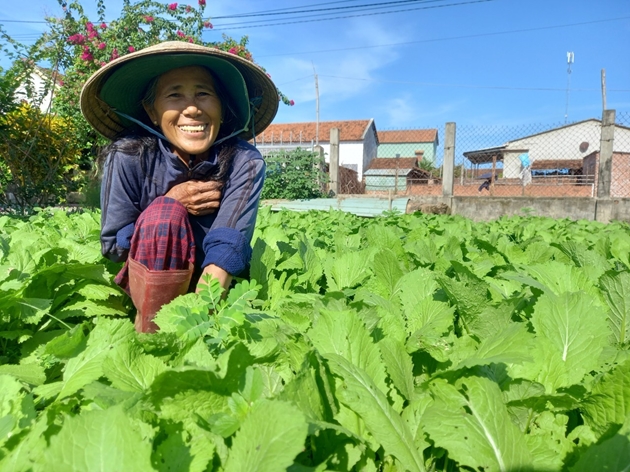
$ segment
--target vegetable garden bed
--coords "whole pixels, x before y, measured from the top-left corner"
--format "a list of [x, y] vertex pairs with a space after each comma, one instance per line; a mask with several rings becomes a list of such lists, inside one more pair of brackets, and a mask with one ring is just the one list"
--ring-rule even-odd
[[186, 294], [162, 309], [156, 320], [162, 331], [153, 335], [136, 335], [131, 322], [130, 302], [111, 281], [119, 266], [101, 259], [98, 237], [100, 214], [44, 211], [26, 221], [0, 216], [0, 471], [186, 470], [265, 471], [433, 471], [620, 471], [630, 467], [630, 233], [628, 225], [522, 217], [475, 224], [462, 218], [442, 215], [394, 215], [370, 220], [339, 212], [275, 213], [261, 207], [249, 281], [241, 281], [222, 302], [217, 283], [198, 294]]

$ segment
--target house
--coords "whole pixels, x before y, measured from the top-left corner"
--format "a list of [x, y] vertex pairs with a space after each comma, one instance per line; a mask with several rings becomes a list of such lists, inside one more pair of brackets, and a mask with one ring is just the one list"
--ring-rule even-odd
[[[501, 146], [464, 152], [463, 154], [474, 166], [485, 165], [492, 163], [493, 167], [502, 167], [502, 178], [509, 179], [520, 178], [524, 167], [522, 156], [526, 154], [533, 173], [555, 172], [562, 171], [572, 175], [584, 175], [584, 158], [599, 150], [601, 137], [601, 121], [597, 119], [589, 119], [509, 141]], [[614, 152], [630, 152], [630, 128], [615, 124]]]
[[417, 158], [377, 158], [372, 160], [368, 169], [364, 172], [365, 188], [365, 193], [376, 193], [393, 191], [396, 194], [408, 194], [413, 193], [413, 186], [426, 185], [430, 183], [434, 183], [434, 178], [431, 173], [418, 167], [419, 162]]
[[373, 159], [376, 158], [378, 146], [378, 138], [374, 120], [368, 120], [359, 120], [289, 123], [282, 124], [276, 123], [271, 124], [265, 131], [257, 136], [257, 147], [264, 156], [275, 151], [293, 149], [298, 147], [313, 149], [315, 145], [321, 146], [324, 150], [327, 162], [329, 162], [330, 148], [330, 130], [334, 128], [339, 129], [339, 165], [357, 172], [358, 180], [362, 180], [363, 173]]
[[423, 155], [423, 159], [432, 163], [436, 163], [436, 154], [439, 143], [437, 129], [413, 129], [409, 130], [396, 130], [378, 131], [379, 148], [378, 149], [378, 158], [394, 158], [397, 154], [401, 157], [405, 157], [418, 155], [418, 151], [422, 151]]
[[37, 106], [44, 114], [50, 111], [53, 95], [55, 90], [62, 85], [62, 76], [58, 71], [49, 69], [34, 65], [28, 79], [28, 83], [23, 83], [19, 85], [15, 92], [16, 100], [20, 101], [24, 100], [32, 105]]

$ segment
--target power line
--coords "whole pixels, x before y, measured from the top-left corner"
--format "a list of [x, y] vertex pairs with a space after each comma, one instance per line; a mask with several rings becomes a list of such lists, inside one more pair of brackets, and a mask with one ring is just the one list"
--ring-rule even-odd
[[[293, 10], [297, 8], [306, 8], [314, 6], [319, 6], [333, 4], [347, 3], [352, 2], [361, 1], [363, 0], [341, 0], [339, 1], [327, 2], [305, 5], [298, 7], [289, 7], [269, 10], [265, 10], [258, 12], [253, 12], [242, 14], [239, 15], [249, 15], [266, 13], [275, 12], [281, 12], [289, 10]], [[238, 15], [231, 15], [229, 16], [213, 17], [213, 19], [219, 19], [230, 18], [238, 16]]]
[[[488, 89], [503, 90], [541, 91], [565, 92], [565, 88], [533, 87], [520, 87], [498, 86], [473, 85], [467, 84], [455, 84], [433, 83], [409, 81], [391, 80], [367, 78], [347, 77], [327, 75], [323, 75], [319, 74], [319, 77], [324, 77], [336, 79], [372, 82], [389, 83], [424, 86], [463, 88]], [[572, 91], [599, 91], [599, 88], [578, 88], [576, 89], [572, 89]], [[615, 89], [614, 92], [630, 92], [630, 89]]]
[[260, 55], [256, 55], [257, 58], [268, 57], [294, 55], [322, 53], [345, 51], [386, 47], [417, 44], [423, 43], [462, 39], [518, 33], [538, 31], [552, 29], [586, 25], [598, 23], [617, 21], [630, 19], [630, 16], [622, 17], [567, 24], [546, 26], [523, 29], [465, 35], [426, 39], [422, 40], [374, 45], [350, 47], [308, 51]]
[[371, 7], [380, 7], [385, 8], [390, 5], [404, 4], [409, 3], [429, 3], [447, 0], [399, 0], [386, 2], [365, 4], [339, 7], [310, 9], [306, 10], [298, 10], [282, 9], [287, 11], [274, 10], [263, 12], [212, 17], [213, 20], [221, 19], [236, 18], [255, 17], [281, 15], [291, 15], [305, 13], [345, 10], [371, 9]]
[[[271, 23], [259, 25], [244, 22], [240, 23], [234, 23], [223, 25], [215, 25], [213, 30], [216, 31], [242, 29], [249, 28], [273, 26], [314, 22], [333, 20], [340, 19], [379, 15], [411, 11], [424, 10], [451, 7], [471, 4], [491, 2], [496, 0], [474, 0], [470, 1], [443, 5], [438, 5], [412, 8], [371, 13], [367, 13], [352, 15], [348, 15], [325, 18], [318, 18], [307, 20], [281, 22], [279, 23]], [[310, 16], [306, 16], [302, 18], [307, 18]], [[320, 15], [311, 15], [314, 16], [322, 16]]]

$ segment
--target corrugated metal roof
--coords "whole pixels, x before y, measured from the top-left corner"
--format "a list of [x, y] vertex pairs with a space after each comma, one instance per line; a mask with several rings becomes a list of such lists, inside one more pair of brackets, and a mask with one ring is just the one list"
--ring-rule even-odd
[[405, 176], [414, 169], [408, 168], [401, 168], [397, 170], [395, 169], [369, 169], [363, 173], [367, 176], [395, 176], [396, 174], [399, 176]]
[[371, 217], [381, 216], [384, 211], [396, 210], [402, 213], [406, 213], [407, 205], [410, 198], [398, 198], [390, 200], [381, 198], [338, 198], [336, 199], [323, 199], [301, 200], [288, 201], [267, 203], [263, 201], [262, 205], [269, 204], [272, 210], [277, 211], [285, 209], [296, 211], [323, 210], [321, 211], [338, 210], [354, 214], [358, 216]]

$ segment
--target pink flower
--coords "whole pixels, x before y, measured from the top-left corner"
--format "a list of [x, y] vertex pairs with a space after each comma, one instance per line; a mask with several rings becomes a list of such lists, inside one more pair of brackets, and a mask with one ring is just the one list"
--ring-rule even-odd
[[100, 64], [101, 67], [104, 67], [107, 63], [103, 61], [101, 61]]
[[85, 43], [86, 37], [83, 35], [79, 33], [69, 36], [67, 40], [69, 44], [83, 45]]
[[213, 26], [211, 22], [207, 21], [204, 22], [204, 27], [209, 29], [213, 29]]
[[86, 29], [89, 33], [90, 32], [94, 30], [94, 27], [93, 23], [89, 22], [87, 22], [86, 25]]
[[100, 26], [100, 27], [102, 30], [106, 30], [107, 28], [107, 24], [104, 22], [102, 22]]
[[227, 51], [232, 54], [238, 54], [238, 49], [234, 47], [231, 48]]
[[185, 36], [185, 35], [182, 31], [178, 30], [176, 33], [180, 38], [184, 38]]
[[190, 13], [192, 9], [190, 5], [188, 5], [185, 7], [185, 11], [186, 13]]
[[62, 87], [64, 86], [64, 82], [63, 80], [59, 80], [58, 83], [58, 85]]
[[84, 49], [84, 50], [81, 56], [81, 59], [87, 62], [91, 61], [94, 59], [93, 56], [89, 50], [90, 49]]
[[289, 103], [290, 106], [294, 106], [295, 104], [294, 100], [290, 100]]
[[178, 4], [176, 3], [172, 3], [168, 5], [168, 9], [173, 11], [177, 9]]
[[112, 60], [114, 60], [118, 58], [119, 56], [118, 50], [115, 47], [112, 52], [111, 59]]
[[206, 0], [198, 0], [199, 5], [201, 6], [205, 6], [206, 4]]
[[88, 39], [92, 39], [99, 36], [97, 31], [95, 30], [90, 30], [88, 33]]
[[193, 38], [191, 37], [189, 37], [188, 40], [189, 43], [193, 43]]
[[129, 45], [128, 50], [130, 53], [135, 52], [135, 48], [134, 46], [130, 46]]
[[105, 49], [106, 45], [104, 42], [102, 42], [97, 45], [97, 47], [100, 51], [101, 50]]
[[150, 23], [154, 21], [154, 18], [151, 16], [144, 16], [144, 18], [145, 22]]

